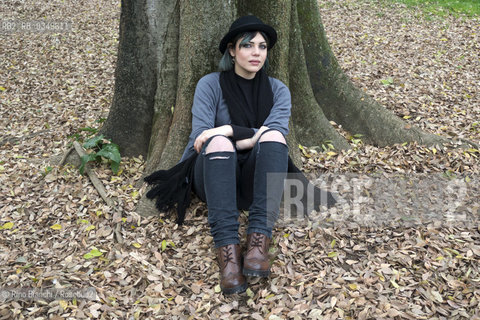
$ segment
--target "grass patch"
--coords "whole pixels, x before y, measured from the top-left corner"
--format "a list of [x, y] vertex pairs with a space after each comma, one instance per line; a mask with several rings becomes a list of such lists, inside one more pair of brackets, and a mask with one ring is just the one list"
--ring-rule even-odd
[[480, 16], [480, 0], [390, 0], [392, 1], [406, 4], [409, 7], [416, 7], [421, 9], [425, 12], [433, 15], [443, 17], [452, 14], [457, 16], [460, 15], [466, 15], [470, 17]]

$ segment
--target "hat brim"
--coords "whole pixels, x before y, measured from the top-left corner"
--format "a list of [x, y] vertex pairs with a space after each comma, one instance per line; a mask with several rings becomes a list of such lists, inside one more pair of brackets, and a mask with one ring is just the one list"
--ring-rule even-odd
[[247, 24], [249, 25], [244, 25], [238, 28], [231, 30], [224, 36], [220, 42], [219, 49], [222, 54], [224, 54], [228, 44], [234, 37], [240, 33], [251, 31], [260, 31], [265, 33], [269, 37], [268, 49], [271, 49], [277, 41], [277, 34], [275, 29], [265, 24]]

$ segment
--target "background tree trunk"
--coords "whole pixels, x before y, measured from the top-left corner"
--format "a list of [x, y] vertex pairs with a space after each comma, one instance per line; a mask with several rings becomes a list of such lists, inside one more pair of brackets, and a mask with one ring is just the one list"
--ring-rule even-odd
[[[132, 2], [123, 1], [120, 25], [120, 40], [116, 75], [115, 94], [109, 115], [102, 132], [120, 146], [122, 155], [137, 155], [142, 154], [147, 156], [146, 175], [156, 170], [169, 168], [179, 161], [191, 130], [191, 107], [196, 84], [203, 75], [215, 71], [220, 55], [218, 48], [219, 41], [235, 18], [247, 14], [254, 14], [277, 30], [279, 40], [269, 54], [270, 65], [268, 73], [284, 82], [290, 89], [292, 96], [292, 115], [288, 139], [292, 158], [300, 166], [298, 144], [317, 146], [329, 141], [338, 149], [348, 148], [349, 144], [330, 124], [331, 119], [353, 134], [362, 134], [366, 142], [381, 145], [417, 141], [429, 144], [443, 141], [441, 137], [425, 133], [414, 127], [407, 125], [352, 84], [340, 68], [328, 44], [320, 16], [317, 2], [313, 0], [270, 0], [266, 1], [240, 0], [197, 1], [189, 0], [176, 1], [137, 0]], [[156, 213], [152, 201], [142, 198], [136, 211], [143, 215]]]
[[[155, 95], [157, 74], [157, 61], [156, 44], [161, 42], [159, 36], [165, 27], [159, 24], [160, 29], [155, 27], [155, 22], [161, 23], [163, 21], [162, 10], [156, 10], [154, 1], [141, 0], [137, 1], [128, 1], [122, 0], [121, 4], [120, 31], [117, 64], [115, 74], [115, 84], [113, 102], [107, 119], [101, 131], [108, 137], [117, 142], [121, 147], [122, 155], [127, 156], [146, 154], [148, 150], [148, 143], [152, 130], [152, 118], [154, 114], [153, 104]], [[169, 1], [162, 1], [166, 7]]]
[[354, 86], [341, 69], [328, 43], [321, 19], [319, 14], [311, 14], [319, 11], [315, 1], [297, 1], [298, 14], [302, 17], [300, 28], [300, 33], [305, 55], [305, 60], [308, 72], [308, 78], [316, 99], [328, 119], [342, 125], [344, 129], [352, 134], [362, 134], [365, 142], [381, 146], [389, 145], [397, 143], [416, 141], [426, 144], [432, 144], [444, 141], [441, 137], [423, 132], [417, 128], [406, 124], [400, 119], [386, 109], [365, 93]]

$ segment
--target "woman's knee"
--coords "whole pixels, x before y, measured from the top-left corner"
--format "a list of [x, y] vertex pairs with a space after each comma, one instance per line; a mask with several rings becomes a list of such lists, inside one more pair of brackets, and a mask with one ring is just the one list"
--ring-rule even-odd
[[221, 152], [234, 152], [235, 150], [233, 145], [231, 141], [228, 137], [222, 135], [219, 135], [212, 137], [208, 143], [205, 150], [206, 153]]
[[281, 143], [286, 144], [286, 141], [284, 136], [280, 131], [276, 130], [268, 130], [262, 134], [259, 140], [259, 142], [277, 142]]

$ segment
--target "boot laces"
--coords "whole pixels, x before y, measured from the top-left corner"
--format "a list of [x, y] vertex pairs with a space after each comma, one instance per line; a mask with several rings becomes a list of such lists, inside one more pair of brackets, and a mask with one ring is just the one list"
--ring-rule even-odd
[[234, 259], [232, 250], [233, 246], [226, 246], [223, 248], [223, 252], [225, 265], [227, 265], [229, 262], [234, 263]]
[[263, 244], [264, 236], [261, 234], [253, 234], [252, 238], [253, 238], [250, 243], [250, 247], [249, 251], [253, 249], [254, 248], [258, 248], [262, 253], [263, 251]]

